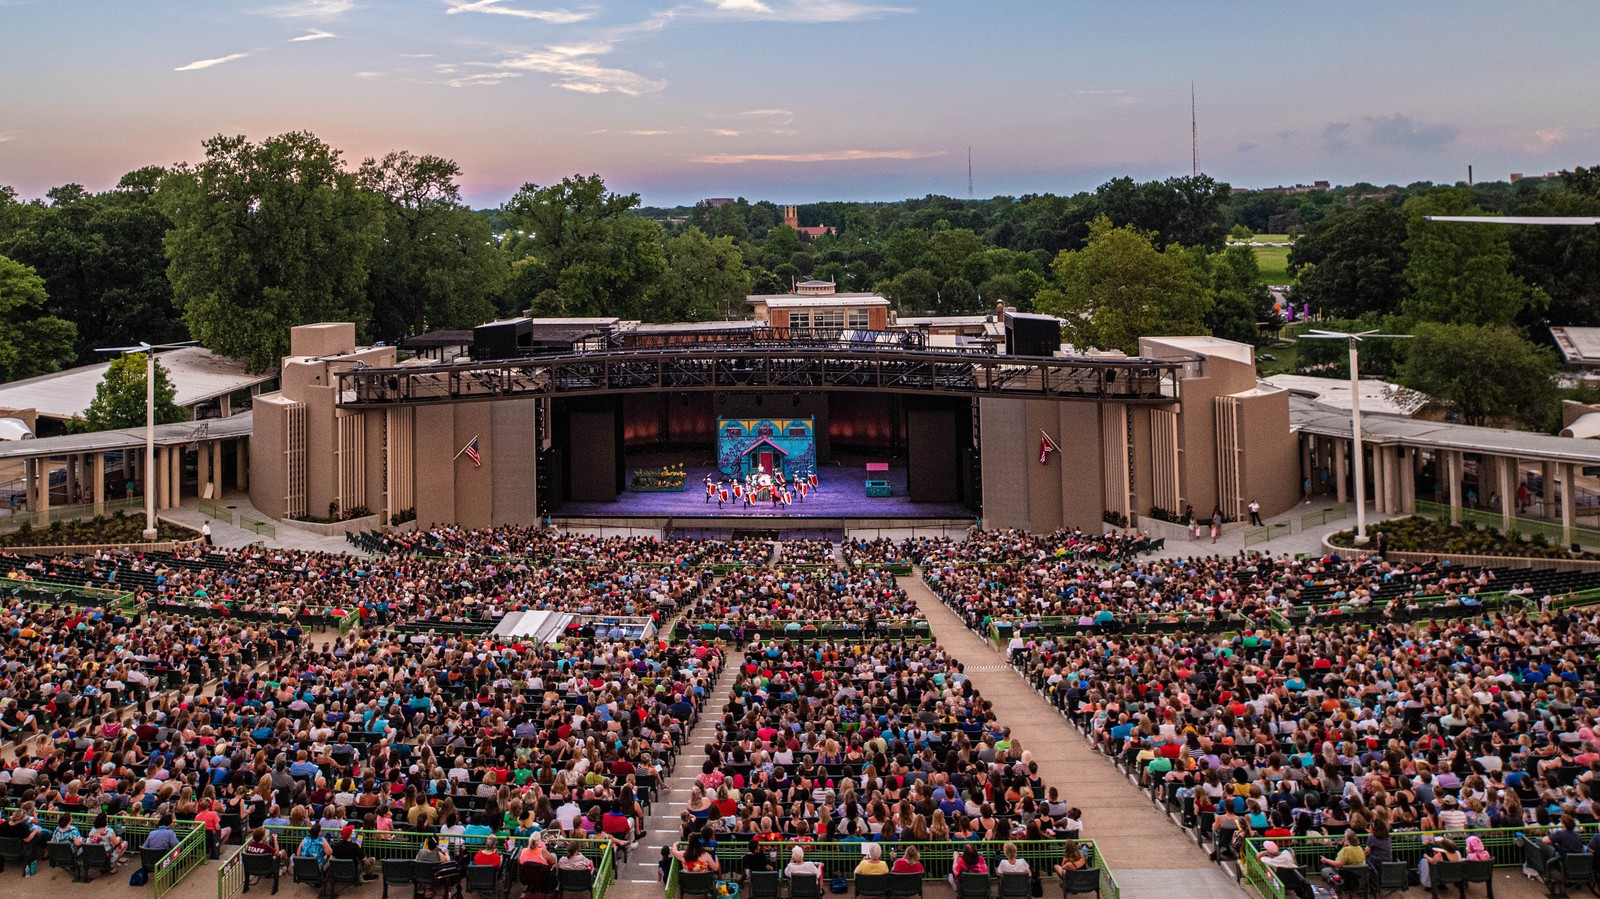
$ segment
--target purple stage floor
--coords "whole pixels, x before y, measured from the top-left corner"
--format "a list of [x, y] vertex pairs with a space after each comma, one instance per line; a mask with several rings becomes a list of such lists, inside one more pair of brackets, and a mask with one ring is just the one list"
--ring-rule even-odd
[[[715, 502], [706, 503], [703, 484], [705, 476], [717, 477], [719, 473], [714, 465], [687, 465], [687, 491], [680, 493], [637, 493], [625, 490], [615, 502], [565, 502], [556, 511], [555, 515], [571, 517], [593, 516], [638, 518], [747, 517], [754, 519], [797, 518], [973, 518], [973, 513], [960, 503], [930, 502], [911, 502], [907, 495], [907, 470], [894, 463], [888, 472], [873, 472], [870, 478], [890, 481], [891, 497], [867, 498], [863, 483], [869, 477], [861, 462], [847, 465], [828, 465], [819, 470], [820, 490], [811, 493], [803, 502], [798, 499], [789, 507], [774, 507], [769, 503], [748, 507], [731, 500], [720, 508]], [[679, 459], [629, 458], [627, 480], [631, 483], [633, 470], [677, 463]]]

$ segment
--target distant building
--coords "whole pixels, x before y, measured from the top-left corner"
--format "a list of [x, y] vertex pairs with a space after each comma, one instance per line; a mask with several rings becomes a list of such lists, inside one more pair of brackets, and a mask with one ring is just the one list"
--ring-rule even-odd
[[[215, 354], [203, 347], [194, 346], [162, 351], [157, 357], [174, 389], [174, 401], [187, 412], [191, 419], [224, 418], [249, 406], [251, 398], [276, 380], [276, 373], [251, 374], [246, 371], [242, 362]], [[110, 364], [109, 360], [0, 385], [0, 410], [36, 410], [37, 418], [62, 423], [84, 416]]]
[[756, 322], [776, 328], [809, 329], [828, 331], [853, 330], [885, 331], [889, 325], [889, 301], [880, 295], [869, 293], [837, 293], [835, 282], [809, 280], [795, 285], [795, 293], [771, 295], [751, 295], [746, 298]]
[[784, 206], [784, 225], [798, 232], [805, 237], [812, 239], [836, 233], [832, 226], [809, 226], [803, 227], [799, 225], [798, 214], [798, 207], [793, 205]]
[[1600, 373], [1600, 327], [1555, 326], [1550, 328], [1550, 332], [1568, 369], [1591, 374]]
[[735, 198], [720, 197], [715, 198], [707, 198], [704, 202], [712, 208], [716, 208], [736, 202]]

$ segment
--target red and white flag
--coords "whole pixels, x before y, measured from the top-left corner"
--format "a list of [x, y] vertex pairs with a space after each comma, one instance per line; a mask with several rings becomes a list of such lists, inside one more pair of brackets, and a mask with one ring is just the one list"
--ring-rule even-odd
[[481, 468], [481, 458], [479, 450], [479, 436], [475, 435], [469, 443], [455, 455], [457, 459], [463, 454], [467, 455], [474, 465], [475, 469]]
[[1054, 452], [1059, 452], [1059, 447], [1047, 433], [1041, 430], [1040, 434], [1041, 438], [1040, 445], [1039, 460], [1040, 464], [1048, 464], [1050, 454]]

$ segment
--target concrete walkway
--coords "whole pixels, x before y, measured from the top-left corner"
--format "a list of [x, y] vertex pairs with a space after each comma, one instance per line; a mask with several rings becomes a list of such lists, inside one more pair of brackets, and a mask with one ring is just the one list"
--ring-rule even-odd
[[[1272, 528], [1273, 539], [1245, 546], [1245, 533], [1252, 529], [1242, 524], [1231, 524], [1225, 527], [1216, 544], [1212, 544], [1207, 524], [1200, 540], [1168, 539], [1162, 551], [1141, 558], [1185, 558], [1195, 556], [1235, 556], [1242, 551], [1257, 552], [1277, 556], [1304, 553], [1319, 554], [1323, 552], [1322, 539], [1330, 533], [1355, 528], [1354, 507], [1352, 503], [1337, 503], [1332, 498], [1318, 495], [1309, 504], [1301, 503], [1281, 514], [1264, 519], [1264, 524]], [[1377, 525], [1390, 517], [1374, 511], [1369, 500], [1367, 515], [1368, 534]], [[1345, 511], [1344, 517], [1325, 522], [1320, 521], [1323, 511], [1341, 508]], [[1304, 519], [1308, 514], [1313, 516], [1313, 524], [1309, 527], [1304, 526]]]
[[[161, 517], [199, 529], [202, 523], [209, 520], [212, 526], [214, 544], [219, 547], [236, 548], [253, 544], [319, 552], [339, 552], [360, 556], [365, 555], [341, 535], [326, 536], [268, 517], [254, 508], [246, 494], [234, 493], [223, 497], [217, 504], [230, 514], [231, 520], [223, 520], [201, 513], [197, 499], [189, 498], [184, 504], [158, 513]], [[273, 535], [259, 534], [248, 528], [233, 524], [241, 521], [241, 516], [264, 522], [273, 527]]]
[[927, 617], [936, 640], [959, 660], [983, 697], [992, 703], [997, 717], [1038, 763], [1045, 785], [1058, 787], [1065, 801], [1083, 810], [1083, 836], [1095, 840], [1125, 897], [1183, 896], [1189, 899], [1237, 899], [1243, 892], [1176, 824], [1104, 757], [1095, 751], [1055, 708], [1049, 705], [987, 642], [965, 627], [959, 618], [935, 596], [919, 577], [903, 578], [899, 582]]

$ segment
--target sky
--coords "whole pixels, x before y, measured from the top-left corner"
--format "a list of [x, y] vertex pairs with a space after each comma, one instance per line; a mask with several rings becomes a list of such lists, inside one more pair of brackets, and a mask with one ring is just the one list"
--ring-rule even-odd
[[1220, 0], [213, 0], [0, 0], [0, 182], [31, 198], [68, 181], [103, 191], [132, 168], [200, 159], [204, 139], [220, 133], [256, 139], [306, 129], [341, 150], [348, 165], [398, 148], [458, 161], [465, 200], [478, 207], [500, 205], [524, 183], [549, 184], [567, 175], [599, 173], [613, 191], [638, 192], [646, 205], [674, 205], [722, 195], [787, 203], [967, 195], [970, 147], [974, 196], [1077, 192], [1124, 174], [1144, 181], [1191, 171], [1190, 86], [1195, 85], [1200, 170], [1239, 187], [1310, 183], [1461, 181], [1471, 164], [1479, 181], [1600, 163], [1600, 3], [1353, 0], [1314, 4]]

